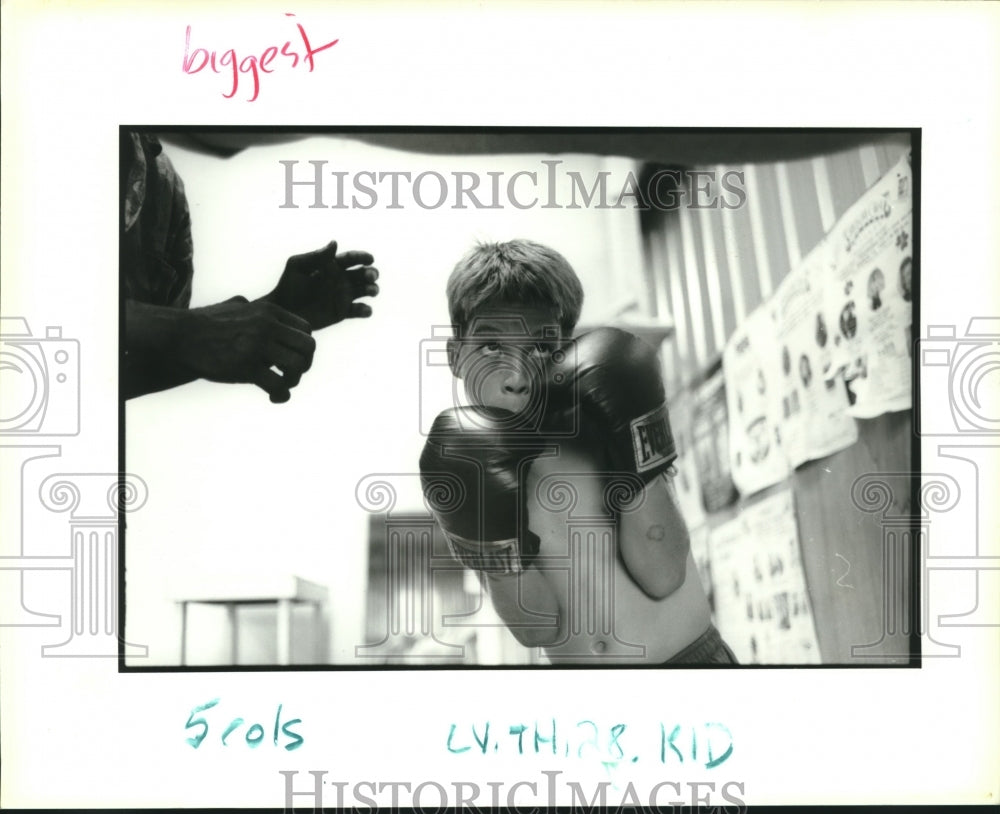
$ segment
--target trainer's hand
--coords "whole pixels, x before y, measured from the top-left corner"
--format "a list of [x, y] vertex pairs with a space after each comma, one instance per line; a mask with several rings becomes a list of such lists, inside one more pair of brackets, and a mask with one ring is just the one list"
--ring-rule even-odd
[[186, 311], [176, 336], [178, 359], [201, 377], [212, 381], [234, 383], [252, 383], [266, 391], [274, 403], [287, 402], [290, 397], [290, 389], [297, 385], [303, 373], [310, 368], [316, 345], [308, 321], [268, 301], [249, 302], [242, 296], [222, 303]]
[[378, 270], [372, 267], [373, 255], [362, 251], [349, 251], [337, 255], [337, 241], [331, 241], [324, 249], [290, 257], [276, 287], [265, 299], [307, 320], [313, 330], [318, 330], [339, 322], [346, 318], [369, 317], [373, 311], [368, 304], [354, 302], [357, 298], [378, 295]]

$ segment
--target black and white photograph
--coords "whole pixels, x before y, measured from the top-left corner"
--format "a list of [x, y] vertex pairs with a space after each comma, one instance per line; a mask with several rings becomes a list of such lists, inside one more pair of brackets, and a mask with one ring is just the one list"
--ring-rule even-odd
[[[876, 407], [854, 419], [842, 369], [827, 371], [827, 400], [792, 418], [779, 400], [785, 336], [795, 325], [808, 331], [840, 301], [835, 235], [850, 230], [852, 244], [874, 255], [913, 229], [910, 197], [886, 204], [879, 185], [911, 171], [918, 131], [388, 129], [340, 131], [121, 127], [123, 470], [140, 472], [156, 496], [126, 521], [125, 641], [149, 644], [156, 654], [125, 661], [128, 667], [422, 668], [427, 667], [728, 667], [772, 665], [909, 666], [916, 664], [914, 538], [893, 539], [856, 480], [914, 468], [910, 403]], [[727, 394], [741, 394], [717, 449], [738, 472], [739, 502], [686, 517], [675, 484], [679, 454], [694, 449], [694, 428], [670, 407], [694, 394], [720, 361]], [[777, 309], [782, 282], [802, 277], [809, 296]], [[903, 359], [911, 304], [897, 297], [896, 347]], [[692, 533], [709, 539], [701, 575], [691, 546]], [[894, 500], [907, 502], [917, 485], [896, 478]], [[811, 387], [809, 359], [796, 354], [796, 377]], [[803, 429], [819, 422], [838, 433], [821, 441]], [[734, 522], [743, 531], [730, 551], [723, 529]], [[853, 569], [848, 596], [840, 579]]]
[[1000, 794], [999, 536], [1000, 332], [997, 224], [1000, 7], [989, 3], [642, 2], [232, 3], [4, 0], [0, 5], [0, 212], [0, 807], [4, 810], [703, 810], [745, 812], [761, 806], [994, 805]]

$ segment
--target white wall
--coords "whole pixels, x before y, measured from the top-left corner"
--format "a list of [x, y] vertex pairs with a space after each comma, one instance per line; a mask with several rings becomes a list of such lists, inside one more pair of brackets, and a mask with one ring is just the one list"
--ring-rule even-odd
[[[309, 209], [310, 191], [295, 192], [299, 209], [284, 209], [284, 170], [278, 160], [297, 160], [304, 178], [311, 160], [328, 160], [327, 169], [424, 172], [541, 170], [543, 156], [429, 156], [391, 151], [340, 138], [316, 137], [284, 145], [254, 148], [225, 161], [165, 146], [186, 186], [192, 213], [195, 251], [194, 307], [242, 294], [252, 299], [272, 289], [289, 255], [320, 247], [335, 237], [343, 249], [364, 248], [375, 254], [381, 289], [372, 319], [347, 321], [319, 333], [314, 364], [286, 405], [272, 405], [257, 388], [200, 382], [128, 402], [126, 464], [149, 484], [149, 502], [128, 521], [128, 639], [151, 647], [147, 664], [176, 663], [179, 652], [179, 612], [167, 597], [170, 583], [191, 572], [218, 574], [258, 570], [290, 572], [329, 586], [333, 599], [329, 631], [332, 660], [348, 661], [363, 638], [368, 516], [354, 500], [357, 483], [371, 473], [415, 473], [423, 440], [418, 430], [421, 345], [434, 326], [449, 323], [443, 285], [454, 264], [476, 240], [524, 237], [547, 243], [562, 252], [579, 272], [587, 295], [582, 321], [593, 324], [628, 297], [644, 298], [637, 220], [632, 210], [567, 209], [425, 210], [411, 205], [401, 210]], [[223, 663], [227, 654], [224, 615], [215, 608], [196, 608], [188, 620], [192, 661]], [[248, 661], [270, 658], [273, 626], [264, 613], [247, 614], [241, 639]], [[445, 369], [436, 369], [424, 388], [424, 406], [435, 413], [451, 404], [451, 378]], [[588, 180], [600, 169], [627, 170], [628, 161], [564, 155], [563, 169], [577, 169]], [[411, 489], [401, 496], [397, 509], [422, 508], [415, 478]]]

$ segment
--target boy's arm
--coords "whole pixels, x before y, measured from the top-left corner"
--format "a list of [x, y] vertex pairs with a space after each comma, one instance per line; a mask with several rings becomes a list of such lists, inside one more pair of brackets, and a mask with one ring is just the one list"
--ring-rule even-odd
[[558, 606], [544, 576], [533, 564], [540, 547], [540, 539], [528, 527], [522, 473], [542, 451], [539, 447], [507, 442], [519, 440], [508, 431], [513, 414], [500, 409], [457, 407], [442, 411], [433, 424], [420, 459], [421, 478], [425, 501], [437, 520], [454, 559], [480, 574], [481, 584], [486, 586], [496, 611], [522, 645], [535, 646], [558, 640]]
[[642, 493], [622, 509], [618, 523], [619, 547], [625, 566], [633, 580], [645, 593], [656, 599], [662, 599], [672, 594], [684, 584], [690, 543], [688, 531], [678, 506], [674, 486], [668, 474], [662, 473], [646, 485]]
[[[524, 646], [531, 647], [550, 645], [558, 641], [560, 623], [558, 603], [544, 575], [536, 567], [529, 567], [520, 574], [505, 575], [479, 571], [481, 583], [488, 589], [494, 609], [517, 640]], [[547, 620], [539, 620], [540, 615], [552, 617]]]
[[631, 486], [615, 489], [615, 509], [620, 510], [618, 526], [619, 548], [630, 576], [643, 591], [657, 600], [667, 597], [685, 583], [689, 537], [667, 477], [676, 455], [662, 379], [661, 365], [656, 349], [628, 332], [613, 328], [599, 328], [575, 339], [571, 351], [551, 359], [546, 380], [560, 384], [550, 386], [550, 422], [565, 426], [567, 416], [593, 421], [604, 443], [610, 472], [626, 474], [630, 481], [645, 484], [634, 499], [624, 502]]

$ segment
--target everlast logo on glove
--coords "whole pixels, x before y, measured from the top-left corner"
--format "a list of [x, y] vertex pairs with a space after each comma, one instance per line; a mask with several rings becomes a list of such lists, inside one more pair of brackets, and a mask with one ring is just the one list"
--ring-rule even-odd
[[637, 472], [641, 473], [660, 466], [669, 465], [677, 457], [670, 428], [666, 405], [662, 403], [659, 407], [633, 420], [630, 425]]

